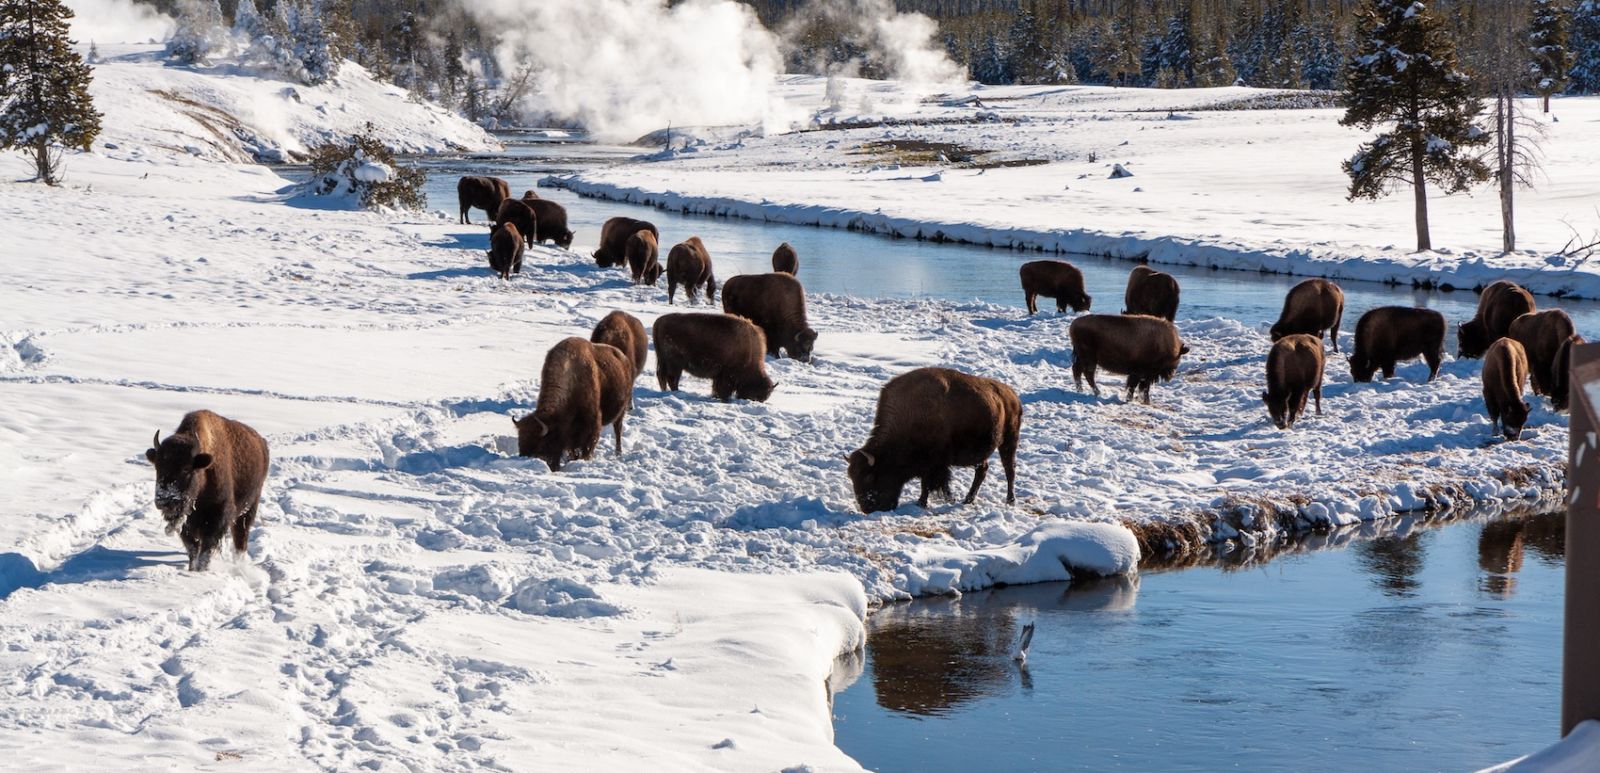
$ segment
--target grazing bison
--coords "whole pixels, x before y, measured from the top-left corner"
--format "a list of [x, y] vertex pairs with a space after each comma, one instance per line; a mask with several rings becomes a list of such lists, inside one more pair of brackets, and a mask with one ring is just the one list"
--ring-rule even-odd
[[1141, 265], [1134, 268], [1130, 273], [1125, 293], [1123, 314], [1139, 314], [1160, 317], [1170, 321], [1174, 320], [1179, 305], [1180, 289], [1177, 280], [1168, 274]]
[[614, 430], [617, 455], [622, 453], [622, 436], [624, 420], [632, 405], [633, 382], [637, 375], [630, 354], [604, 343], [592, 345], [600, 376], [600, 426], [611, 425]]
[[1328, 331], [1334, 352], [1339, 351], [1338, 335], [1344, 304], [1344, 295], [1338, 284], [1321, 278], [1302, 281], [1291, 289], [1286, 297], [1283, 309], [1278, 320], [1270, 329], [1271, 340], [1276, 341], [1287, 335], [1300, 334], [1311, 334], [1321, 338], [1324, 330]]
[[204, 409], [185, 414], [175, 433], [163, 440], [158, 430], [145, 457], [156, 467], [155, 503], [165, 521], [167, 534], [177, 531], [188, 555], [188, 570], [204, 572], [217, 545], [230, 533], [235, 551], [241, 553], [247, 550], [269, 464], [268, 443], [251, 427]]
[[591, 334], [590, 342], [613, 346], [628, 355], [632, 364], [635, 378], [641, 373], [646, 361], [648, 347], [645, 327], [640, 320], [633, 316], [619, 310], [611, 312], [598, 323]]
[[1127, 375], [1127, 400], [1132, 401], [1136, 390], [1141, 391], [1146, 405], [1150, 402], [1149, 389], [1156, 379], [1167, 381], [1174, 375], [1181, 356], [1190, 350], [1182, 344], [1175, 326], [1167, 320], [1147, 315], [1090, 314], [1075, 319], [1068, 328], [1073, 357], [1072, 365], [1075, 386], [1080, 389], [1085, 378], [1096, 396], [1101, 394], [1094, 380], [1098, 368]]
[[1423, 357], [1429, 368], [1428, 382], [1437, 376], [1443, 356], [1446, 325], [1443, 314], [1429, 309], [1393, 306], [1371, 309], [1359, 318], [1355, 334], [1354, 348], [1349, 360], [1353, 381], [1370, 382], [1377, 371], [1381, 370], [1384, 379], [1392, 378], [1397, 362]]
[[639, 230], [629, 237], [625, 247], [625, 254], [633, 280], [637, 284], [654, 285], [662, 272], [658, 259], [658, 245], [656, 233], [646, 230]]
[[528, 190], [521, 201], [532, 210], [536, 225], [536, 233], [529, 243], [540, 243], [548, 240], [563, 249], [569, 249], [575, 236], [568, 226], [568, 215], [564, 206], [556, 202], [539, 198]]
[[1308, 395], [1314, 395], [1316, 413], [1320, 416], [1320, 404], [1325, 360], [1320, 337], [1304, 334], [1294, 334], [1279, 339], [1270, 350], [1266, 364], [1267, 387], [1262, 396], [1274, 425], [1280, 429], [1290, 429], [1304, 410]]
[[535, 243], [534, 235], [537, 231], [537, 218], [532, 208], [522, 200], [509, 198], [502, 202], [495, 218], [495, 228], [508, 223], [514, 224], [524, 240], [529, 246]]
[[713, 272], [711, 258], [701, 239], [696, 236], [674, 246], [669, 252], [666, 267], [669, 298], [669, 304], [673, 304], [676, 288], [682, 284], [690, 301], [697, 302], [700, 288], [704, 285], [707, 302], [714, 302], [717, 285]]
[[762, 328], [765, 335], [767, 353], [776, 357], [781, 349], [791, 358], [804, 362], [811, 360], [817, 333], [808, 324], [803, 286], [794, 276], [782, 273], [733, 276], [724, 283], [722, 304], [725, 312], [747, 318]]
[[626, 248], [629, 239], [639, 230], [648, 230], [659, 239], [659, 232], [655, 225], [646, 221], [625, 217], [614, 217], [607, 220], [602, 227], [599, 247], [592, 254], [598, 266], [603, 268], [624, 265], [627, 259]]
[[602, 426], [601, 403], [601, 367], [597, 360], [594, 345], [581, 338], [569, 337], [556, 344], [547, 354], [542, 369], [539, 395], [534, 412], [514, 421], [518, 436], [519, 456], [540, 458], [553, 470], [558, 470], [566, 460], [590, 458], [597, 444]]
[[974, 479], [963, 503], [972, 504], [987, 474], [990, 456], [998, 449], [1007, 481], [1007, 504], [1014, 504], [1015, 460], [1023, 409], [1015, 390], [1001, 382], [944, 368], [923, 367], [893, 378], [881, 390], [871, 434], [863, 447], [847, 455], [848, 473], [858, 505], [864, 513], [896, 509], [903, 487], [912, 477], [921, 479], [919, 505], [926, 508], [931, 491], [950, 496], [951, 466], [975, 467]]
[[520, 273], [525, 250], [522, 236], [516, 224], [508, 221], [495, 227], [491, 235], [488, 258], [491, 269], [495, 271], [502, 280], [508, 280], [511, 273]]
[[1572, 347], [1586, 343], [1582, 335], [1574, 334], [1565, 341], [1558, 350], [1552, 367], [1549, 397], [1553, 408], [1557, 410], [1566, 410], [1569, 404], [1570, 372]]
[[1042, 296], [1055, 299], [1057, 312], [1064, 312], [1069, 304], [1074, 311], [1082, 312], [1090, 309], [1092, 298], [1085, 292], [1082, 271], [1066, 262], [1053, 260], [1041, 260], [1026, 263], [1021, 266], [1019, 273], [1027, 307], [1031, 315], [1037, 311], [1036, 298]]
[[1480, 295], [1478, 306], [1473, 319], [1458, 326], [1458, 358], [1476, 358], [1482, 356], [1491, 344], [1508, 333], [1512, 322], [1521, 315], [1534, 312], [1536, 308], [1531, 294], [1523, 288], [1507, 280], [1498, 280], [1485, 288]]
[[734, 397], [765, 402], [777, 385], [767, 377], [764, 368], [765, 339], [760, 328], [742, 317], [711, 313], [674, 313], [660, 316], [651, 329], [656, 349], [658, 384], [663, 391], [677, 391], [683, 371], [712, 381], [713, 396], [725, 402]]
[[1519, 437], [1532, 407], [1523, 399], [1523, 385], [1528, 375], [1528, 361], [1523, 346], [1514, 339], [1502, 337], [1491, 344], [1484, 355], [1482, 383], [1485, 406], [1493, 426], [1509, 441]]
[[1569, 315], [1559, 308], [1520, 315], [1511, 322], [1506, 334], [1523, 346], [1528, 362], [1531, 389], [1534, 394], [1553, 397], [1558, 352], [1576, 334], [1574, 325]]
[[469, 210], [474, 207], [482, 209], [491, 220], [496, 217], [501, 203], [510, 197], [509, 184], [503, 179], [485, 176], [463, 176], [458, 182], [459, 223], [470, 224]]
[[799, 261], [796, 250], [789, 243], [785, 242], [775, 249], [771, 261], [773, 271], [797, 276]]

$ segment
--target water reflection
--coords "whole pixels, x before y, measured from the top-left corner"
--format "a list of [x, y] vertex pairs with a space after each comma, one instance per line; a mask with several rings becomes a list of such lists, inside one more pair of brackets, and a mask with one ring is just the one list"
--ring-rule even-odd
[[1408, 598], [1416, 595], [1420, 585], [1416, 578], [1422, 568], [1425, 555], [1422, 531], [1405, 535], [1390, 535], [1358, 543], [1355, 549], [1361, 565], [1374, 576], [1373, 582], [1387, 595], [1398, 598]]

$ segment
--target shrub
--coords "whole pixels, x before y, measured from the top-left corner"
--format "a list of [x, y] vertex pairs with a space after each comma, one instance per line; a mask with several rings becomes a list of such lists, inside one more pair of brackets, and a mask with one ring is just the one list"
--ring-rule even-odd
[[362, 131], [347, 140], [330, 142], [313, 148], [310, 153], [311, 190], [315, 195], [347, 198], [358, 202], [362, 208], [373, 209], [386, 208], [416, 210], [424, 207], [423, 186], [427, 177], [423, 170], [399, 165], [388, 147], [375, 134], [369, 123]]

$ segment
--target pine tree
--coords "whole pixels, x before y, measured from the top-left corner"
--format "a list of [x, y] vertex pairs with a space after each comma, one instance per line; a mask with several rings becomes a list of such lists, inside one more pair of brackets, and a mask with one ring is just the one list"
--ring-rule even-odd
[[1582, 93], [1600, 93], [1600, 0], [1581, 0], [1571, 11], [1570, 49], [1574, 56], [1574, 64], [1569, 74], [1570, 90]]
[[89, 90], [93, 70], [74, 49], [69, 37], [69, 20], [74, 16], [61, 0], [0, 0], [0, 150], [22, 149], [33, 156], [37, 180], [53, 185], [59, 181], [61, 146], [87, 151], [100, 131], [100, 113], [94, 109]]
[[260, 37], [266, 33], [266, 25], [258, 10], [254, 0], [238, 0], [234, 13], [232, 29], [238, 38], [247, 43]]
[[1555, 0], [1534, 0], [1532, 16], [1527, 35], [1529, 54], [1528, 70], [1533, 90], [1543, 98], [1543, 112], [1548, 113], [1551, 95], [1565, 89], [1569, 71], [1572, 65], [1572, 56], [1567, 46], [1569, 19], [1566, 10]]
[[177, 8], [176, 27], [166, 46], [166, 53], [176, 61], [186, 65], [203, 63], [227, 47], [228, 37], [225, 31], [222, 12], [218, 0], [186, 0]]
[[1358, 40], [1363, 42], [1347, 68], [1344, 125], [1370, 130], [1381, 123], [1393, 126], [1364, 145], [1342, 166], [1351, 180], [1349, 199], [1377, 199], [1401, 183], [1413, 186], [1418, 251], [1430, 250], [1426, 184], [1430, 179], [1449, 195], [1488, 178], [1488, 169], [1474, 149], [1488, 142], [1488, 137], [1475, 123], [1483, 109], [1468, 76], [1457, 67], [1455, 43], [1438, 19], [1418, 0], [1366, 0], [1358, 15]]

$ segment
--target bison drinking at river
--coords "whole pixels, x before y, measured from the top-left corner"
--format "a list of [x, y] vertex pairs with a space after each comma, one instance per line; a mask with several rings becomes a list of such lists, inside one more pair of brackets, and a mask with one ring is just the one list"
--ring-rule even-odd
[[764, 368], [765, 338], [760, 328], [740, 316], [710, 313], [673, 313], [659, 317], [652, 328], [657, 358], [658, 384], [663, 391], [677, 391], [683, 371], [712, 381], [713, 396], [727, 402], [734, 397], [762, 402], [769, 398], [776, 385], [767, 376]]
[[1160, 317], [1173, 322], [1179, 305], [1180, 289], [1176, 279], [1170, 275], [1142, 265], [1134, 268], [1130, 273], [1125, 292], [1124, 314], [1139, 314]]
[[158, 430], [146, 457], [156, 468], [155, 504], [163, 516], [168, 534], [177, 531], [188, 555], [188, 570], [205, 571], [216, 547], [230, 532], [235, 551], [240, 554], [248, 549], [249, 534], [257, 516], [262, 489], [269, 467], [268, 443], [250, 427], [204, 409], [185, 415], [175, 433], [163, 440]]
[[673, 304], [676, 290], [679, 285], [684, 286], [688, 300], [697, 303], [700, 290], [704, 286], [707, 302], [714, 302], [717, 286], [709, 253], [701, 239], [696, 236], [672, 247], [669, 253], [666, 266], [669, 300], [669, 304]]
[[1357, 323], [1353, 351], [1349, 359], [1352, 379], [1357, 382], [1370, 382], [1376, 372], [1381, 370], [1384, 380], [1392, 377], [1397, 363], [1419, 357], [1424, 359], [1429, 369], [1428, 382], [1437, 376], [1443, 356], [1446, 324], [1442, 313], [1429, 309], [1393, 306], [1374, 308], [1363, 314]]
[[1082, 271], [1066, 262], [1053, 260], [1041, 260], [1026, 263], [1018, 270], [1026, 304], [1030, 314], [1037, 312], [1036, 298], [1040, 296], [1055, 299], [1057, 312], [1063, 312], [1069, 306], [1075, 311], [1080, 312], [1090, 310], [1092, 299], [1085, 291]]
[[626, 264], [627, 256], [626, 249], [629, 239], [639, 230], [648, 230], [659, 240], [659, 231], [655, 225], [646, 221], [621, 216], [608, 219], [602, 226], [599, 245], [592, 255], [599, 267], [604, 268]]
[[503, 179], [485, 176], [463, 176], [458, 183], [459, 223], [470, 224], [469, 209], [475, 207], [483, 210], [490, 219], [494, 219], [497, 215], [501, 203], [510, 197], [509, 184]]
[[1489, 346], [1508, 333], [1512, 322], [1518, 317], [1536, 310], [1533, 298], [1527, 290], [1508, 280], [1499, 280], [1485, 287], [1480, 295], [1476, 313], [1473, 319], [1458, 326], [1458, 358], [1476, 358], [1482, 356]]
[[1305, 280], [1293, 287], [1287, 295], [1279, 319], [1270, 329], [1270, 337], [1274, 342], [1287, 335], [1300, 334], [1312, 334], [1320, 339], [1327, 330], [1334, 352], [1339, 351], [1338, 336], [1344, 305], [1344, 294], [1337, 284], [1321, 278]]
[[817, 334], [808, 324], [803, 286], [793, 275], [781, 273], [734, 276], [725, 282], [722, 290], [724, 311], [750, 319], [762, 329], [765, 335], [767, 353], [776, 356], [781, 348], [791, 358], [804, 362], [810, 362]]
[[1274, 425], [1280, 429], [1290, 429], [1303, 412], [1309, 395], [1314, 395], [1316, 412], [1319, 416], [1325, 358], [1320, 337], [1304, 334], [1294, 334], [1279, 339], [1269, 352], [1266, 364], [1266, 388], [1262, 396]]
[[1190, 350], [1182, 344], [1174, 324], [1164, 319], [1146, 315], [1089, 314], [1073, 320], [1069, 328], [1073, 359], [1072, 367], [1075, 385], [1080, 389], [1085, 378], [1096, 396], [1100, 393], [1094, 377], [1100, 368], [1127, 376], [1127, 401], [1132, 401], [1136, 390], [1142, 392], [1143, 400], [1148, 405], [1150, 387], [1158, 378], [1165, 382], [1173, 377], [1181, 356]]

